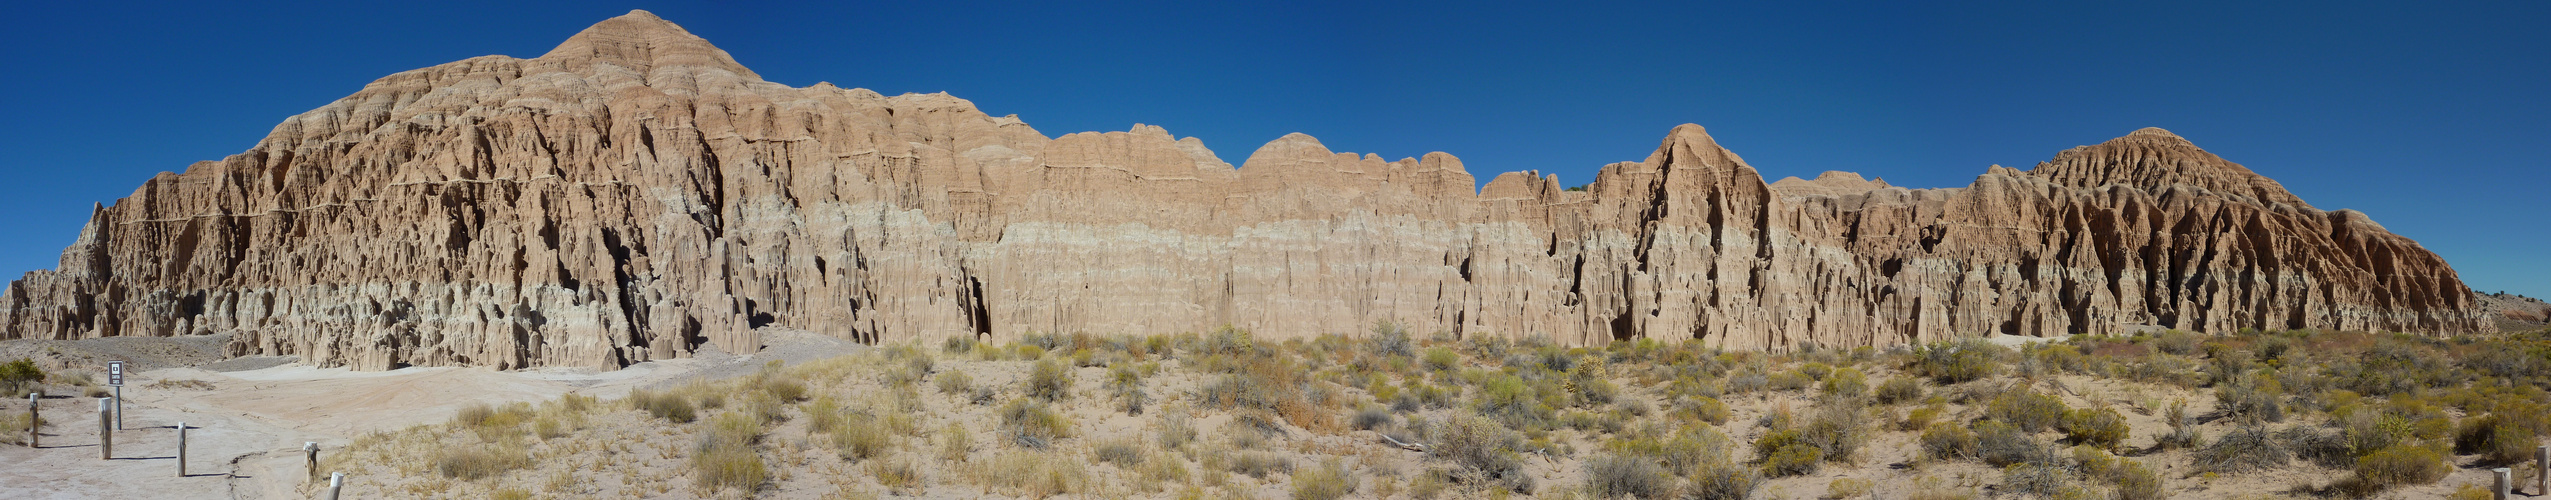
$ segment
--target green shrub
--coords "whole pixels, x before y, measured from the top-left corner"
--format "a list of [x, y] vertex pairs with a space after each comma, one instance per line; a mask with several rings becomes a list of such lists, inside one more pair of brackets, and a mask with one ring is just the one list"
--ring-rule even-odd
[[1952, 384], [1981, 379], [1997, 372], [2002, 359], [2008, 355], [2008, 349], [1982, 339], [1968, 339], [1954, 343], [1940, 343], [1926, 346], [1917, 351], [1917, 370], [1942, 384]]
[[1598, 498], [1614, 498], [1628, 496], [1645, 499], [1664, 497], [1672, 493], [1674, 479], [1654, 462], [1645, 458], [1603, 454], [1584, 462], [1587, 493]]
[[1704, 422], [1714, 425], [1723, 425], [1732, 417], [1732, 411], [1727, 405], [1718, 399], [1702, 396], [1696, 396], [1685, 400], [1678, 405], [1675, 411], [1677, 415]]
[[1140, 415], [1149, 401], [1149, 396], [1143, 389], [1141, 372], [1128, 365], [1120, 365], [1110, 369], [1106, 388], [1113, 396], [1119, 410], [1129, 415]]
[[1884, 404], [1901, 404], [1920, 400], [1924, 395], [1919, 381], [1908, 377], [1894, 377], [1879, 385], [1875, 397], [1878, 402]]
[[2023, 388], [2003, 392], [1990, 401], [1985, 410], [1985, 418], [2010, 424], [2024, 432], [2035, 433], [2060, 424], [2068, 409], [2058, 397]]
[[1030, 398], [1013, 399], [998, 410], [1001, 421], [1001, 432], [1018, 446], [1039, 449], [1047, 448], [1056, 440], [1072, 436], [1071, 423], [1046, 405], [1043, 401]]
[[1053, 360], [1042, 360], [1032, 367], [1026, 389], [1028, 396], [1046, 401], [1057, 401], [1069, 398], [1072, 376], [1069, 368]]
[[1922, 433], [1919, 439], [1925, 458], [1940, 460], [1954, 460], [1976, 457], [1979, 449], [1978, 437], [1964, 425], [1950, 422], [1943, 422], [1932, 425]]
[[2357, 458], [2353, 476], [2342, 482], [2340, 488], [2363, 497], [2398, 486], [2433, 483], [2446, 477], [2454, 469], [2440, 452], [2420, 446], [2398, 445], [2374, 451]]
[[2047, 463], [2030, 462], [2010, 465], [2004, 468], [2002, 484], [1999, 490], [2014, 492], [2024, 496], [2041, 498], [2056, 497], [2068, 490], [2069, 475], [2062, 467]]
[[689, 399], [673, 394], [668, 394], [651, 391], [633, 391], [627, 399], [634, 408], [646, 411], [652, 416], [676, 423], [688, 423], [696, 420], [696, 412]]
[[1869, 389], [1866, 379], [1866, 375], [1858, 370], [1846, 367], [1835, 370], [1830, 374], [1823, 378], [1821, 389], [1822, 393], [1828, 396], [1844, 398], [1858, 398], [1867, 394]]
[[1805, 475], [1815, 473], [1824, 457], [1822, 451], [1812, 446], [1801, 443], [1793, 443], [1781, 447], [1764, 457], [1762, 466], [1764, 475], [1772, 477], [1783, 477]]
[[937, 390], [943, 394], [956, 395], [967, 395], [973, 387], [973, 378], [964, 371], [952, 369], [946, 372], [939, 374], [933, 382]]
[[1422, 356], [1423, 365], [1430, 370], [1437, 371], [1448, 371], [1457, 367], [1460, 359], [1459, 355], [1448, 349], [1441, 347], [1432, 347], [1425, 350]]
[[2015, 426], [1996, 421], [1988, 420], [1974, 424], [1977, 443], [1976, 456], [1988, 464], [1999, 467], [2022, 463], [2035, 463], [2050, 462], [2054, 460], [2053, 451], [2040, 443], [2027, 432], [2021, 430]]
[[2167, 498], [2161, 476], [2150, 468], [2139, 462], [2121, 459], [2122, 464], [2112, 476], [2111, 481], [2116, 485], [2115, 496], [2116, 500], [2161, 500]]
[[2494, 464], [2511, 464], [2529, 460], [2535, 447], [2540, 444], [2538, 437], [2530, 430], [2498, 413], [2467, 419], [2455, 431], [2454, 448], [2457, 453], [2481, 455], [2483, 462]]
[[1800, 390], [1806, 389], [1815, 382], [1813, 378], [1797, 370], [1786, 370], [1769, 375], [1767, 379], [1768, 389], [1785, 391]]
[[2095, 409], [2084, 408], [2068, 411], [2061, 426], [2067, 437], [2077, 444], [2091, 446], [2105, 450], [2114, 450], [2127, 438], [2131, 430], [2123, 416], [2114, 410], [2105, 408]]
[[1338, 459], [1332, 458], [1323, 462], [1321, 466], [1300, 472], [1291, 478], [1291, 487], [1292, 497], [1297, 500], [1334, 500], [1355, 492], [1358, 482], [1351, 473]]
[[2153, 343], [2154, 347], [2161, 352], [2174, 355], [2188, 355], [2196, 352], [2204, 339], [2192, 333], [2173, 329], [2163, 332]]
[[1453, 474], [1454, 480], [1467, 484], [1500, 484], [1512, 489], [1529, 490], [1530, 478], [1522, 469], [1522, 463], [1516, 451], [1521, 439], [1512, 431], [1490, 420], [1458, 415], [1453, 415], [1436, 426], [1436, 436], [1426, 453], [1460, 466]]
[[1763, 479], [1753, 469], [1723, 462], [1707, 466], [1691, 475], [1689, 484], [1684, 493], [1685, 497], [1700, 500], [1741, 500], [1750, 498]]
[[32, 387], [46, 379], [47, 375], [29, 358], [22, 358], [0, 364], [0, 391], [13, 398], [21, 398], [32, 392]]

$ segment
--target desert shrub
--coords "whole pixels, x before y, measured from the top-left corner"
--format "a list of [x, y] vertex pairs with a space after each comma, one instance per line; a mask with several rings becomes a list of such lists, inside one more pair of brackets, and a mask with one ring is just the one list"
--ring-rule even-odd
[[1129, 415], [1140, 415], [1149, 401], [1149, 396], [1143, 389], [1141, 372], [1131, 366], [1121, 365], [1110, 369], [1106, 388], [1112, 395], [1119, 409]]
[[2373, 451], [2357, 458], [2352, 477], [2342, 481], [2339, 485], [2342, 490], [2364, 497], [2397, 486], [2428, 484], [2442, 479], [2454, 469], [2440, 452], [2420, 446], [2400, 445]]
[[1942, 384], [1951, 384], [1980, 379], [1991, 375], [1997, 371], [2002, 359], [2009, 353], [2008, 349], [1982, 339], [1968, 339], [1954, 343], [1938, 343], [1923, 347], [1916, 352], [1917, 360], [1916, 370]]
[[1683, 429], [1673, 440], [1663, 443], [1654, 455], [1672, 476], [1691, 476], [1710, 466], [1730, 462], [1728, 449], [1732, 440], [1710, 427], [1696, 426]]
[[2154, 340], [2153, 345], [2156, 349], [2164, 353], [2175, 355], [2187, 355], [2197, 352], [2204, 339], [2191, 332], [2175, 330], [2167, 330], [2161, 334]]
[[890, 491], [897, 495], [906, 496], [915, 496], [923, 486], [923, 477], [920, 469], [908, 460], [908, 459], [877, 460], [869, 462], [866, 468], [869, 474]]
[[1867, 394], [1869, 390], [1865, 374], [1856, 369], [1846, 367], [1835, 370], [1822, 379], [1821, 393], [1831, 397], [1848, 398], [1858, 398]]
[[977, 473], [985, 484], [1004, 489], [1010, 495], [1041, 498], [1079, 492], [1088, 485], [1088, 474], [1081, 461], [1042, 452], [1014, 451], [996, 456]]
[[1798, 370], [1786, 370], [1770, 374], [1767, 379], [1767, 386], [1770, 390], [1789, 391], [1806, 389], [1814, 383], [1813, 378]]
[[1069, 368], [1058, 362], [1051, 360], [1044, 360], [1035, 364], [1031, 371], [1026, 388], [1027, 396], [1047, 401], [1056, 401], [1068, 398], [1072, 379]]
[[2529, 460], [2533, 450], [2541, 443], [2535, 433], [2500, 413], [2493, 413], [2483, 416], [2466, 419], [2455, 431], [2454, 448], [2457, 453], [2481, 455], [2483, 462], [2494, 464], [2511, 464]]
[[1291, 458], [1273, 453], [1261, 451], [1247, 451], [1230, 456], [1227, 466], [1231, 472], [1247, 475], [1254, 478], [1265, 479], [1268, 475], [1276, 473], [1289, 473], [1295, 469]]
[[1944, 405], [1927, 405], [1913, 410], [1906, 413], [1904, 419], [1896, 423], [1897, 430], [1909, 432], [1914, 432], [1926, 430], [1936, 421], [1947, 412]]
[[1820, 457], [1826, 461], [1847, 462], [1857, 461], [1859, 448], [1870, 439], [1866, 410], [1855, 404], [1829, 404], [1818, 408], [1815, 414], [1799, 429], [1799, 441], [1820, 449]]
[[1415, 356], [1414, 344], [1405, 327], [1386, 321], [1376, 323], [1371, 341], [1373, 353], [1385, 356]]
[[2001, 490], [2015, 492], [2022, 495], [2038, 497], [2054, 497], [2067, 491], [2069, 475], [2062, 467], [2053, 464], [2032, 462], [2011, 465], [2004, 468]]
[[1827, 483], [1827, 493], [1820, 498], [1834, 500], [1854, 498], [1870, 494], [1875, 485], [1871, 480], [1852, 478], [1839, 478]]
[[633, 408], [645, 411], [655, 417], [676, 423], [688, 423], [696, 420], [696, 411], [688, 398], [678, 395], [650, 391], [632, 391], [627, 399]]
[[1039, 449], [1047, 448], [1056, 440], [1072, 435], [1071, 423], [1062, 416], [1051, 409], [1042, 401], [1030, 398], [1013, 399], [998, 410], [1002, 434], [1018, 446]]
[[2285, 443], [2261, 426], [2244, 426], [2232, 430], [2213, 444], [2199, 450], [2192, 458], [2195, 466], [2202, 471], [2231, 474], [2247, 472], [2283, 466], [2291, 460], [2292, 453]]
[[2161, 500], [2167, 498], [2161, 476], [2155, 471], [2139, 462], [2120, 459], [2122, 463], [2109, 479], [2116, 486], [2115, 495], [2116, 500]]
[[1756, 445], [1764, 475], [1772, 477], [1784, 477], [1811, 474], [1815, 472], [1824, 458], [1824, 451], [1801, 441], [1798, 431], [1788, 430], [1769, 433], [1757, 440]]
[[1645, 499], [1664, 497], [1672, 493], [1674, 479], [1653, 461], [1639, 457], [1602, 454], [1584, 462], [1587, 493], [1598, 498], [1614, 498], [1628, 496]]
[[849, 413], [837, 417], [838, 422], [831, 435], [832, 443], [842, 458], [854, 461], [864, 460], [882, 455], [893, 443], [895, 434], [873, 416], [866, 413]]
[[500, 475], [515, 470], [530, 467], [531, 461], [530, 456], [522, 451], [499, 445], [480, 445], [439, 449], [433, 462], [438, 473], [445, 477], [472, 481]]
[[1875, 396], [1876, 401], [1883, 404], [1901, 404], [1920, 400], [1923, 396], [1919, 381], [1908, 377], [1893, 377], [1880, 385], [1877, 389]]
[[977, 345], [977, 341], [969, 336], [951, 336], [942, 340], [942, 351], [947, 354], [960, 355], [972, 352]]
[[1430, 370], [1437, 371], [1448, 371], [1457, 367], [1460, 359], [1458, 354], [1449, 349], [1441, 347], [1431, 347], [1424, 351], [1422, 357], [1423, 365]]
[[1358, 430], [1371, 430], [1388, 427], [1393, 422], [1393, 417], [1389, 411], [1379, 407], [1367, 406], [1357, 411], [1351, 419], [1351, 425]]
[[1338, 459], [1332, 458], [1323, 462], [1320, 466], [1295, 474], [1291, 479], [1291, 489], [1292, 497], [1297, 500], [1334, 500], [1355, 492], [1358, 482], [1351, 473]]
[[2202, 441], [2202, 435], [2191, 426], [2188, 420], [2185, 399], [2173, 400], [2173, 402], [2164, 413], [2164, 421], [2172, 430], [2168, 433], [2156, 437], [2155, 450], [2194, 448]]
[[1452, 476], [1454, 480], [1467, 484], [1501, 484], [1513, 489], [1529, 490], [1530, 478], [1525, 475], [1517, 450], [1521, 440], [1513, 431], [1490, 420], [1458, 415], [1454, 415], [1437, 424], [1434, 439], [1426, 453], [1461, 466]]
[[[2326, 432], [2307, 426], [2297, 426], [2278, 432], [2278, 438], [2284, 442], [2297, 458], [2328, 468], [2343, 468], [2352, 467], [2358, 450], [2351, 447], [2344, 428]], [[2378, 448], [2367, 448], [2368, 451]]]
[[781, 402], [795, 402], [805, 400], [808, 390], [802, 381], [789, 377], [766, 372], [757, 381], [755, 389], [771, 396]]
[[30, 358], [21, 358], [16, 360], [0, 364], [0, 391], [4, 391], [7, 396], [16, 397], [23, 397], [32, 391], [34, 385], [42, 382], [48, 377]]
[[1979, 449], [1978, 437], [1964, 425], [1948, 422], [1943, 422], [1932, 425], [1922, 433], [1919, 439], [1925, 458], [1940, 460], [1952, 460], [1976, 457]]
[[1712, 425], [1723, 425], [1732, 417], [1732, 411], [1725, 403], [1717, 399], [1703, 396], [1696, 396], [1679, 402], [1674, 412], [1676, 415], [1708, 423]]
[[1121, 468], [1131, 470], [1145, 462], [1144, 448], [1140, 443], [1132, 440], [1112, 440], [1100, 444], [1092, 451], [1096, 458], [1101, 462], [1114, 464]]
[[1481, 415], [1497, 419], [1509, 427], [1526, 429], [1537, 428], [1549, 419], [1553, 410], [1540, 401], [1538, 392], [1520, 378], [1510, 375], [1498, 374], [1482, 383], [1474, 404], [1477, 412]]
[[1749, 498], [1762, 481], [1761, 476], [1753, 469], [1730, 463], [1721, 462], [1704, 467], [1691, 475], [1689, 484], [1683, 493], [1685, 497], [1698, 500], [1740, 500]]
[[2034, 433], [2060, 424], [2068, 409], [2058, 397], [2023, 388], [2006, 391], [1990, 400], [1985, 410], [1986, 418], [2010, 424], [2025, 432]]
[[964, 371], [952, 369], [946, 372], [939, 374], [933, 382], [937, 390], [943, 394], [956, 395], [967, 395], [973, 387], [973, 378]]
[[2054, 461], [2053, 451], [2039, 442], [2027, 432], [2009, 424], [1987, 420], [1974, 425], [1977, 443], [1976, 456], [1988, 464], [1999, 467], [2022, 463], [2034, 463]]
[[2263, 375], [2237, 376], [2217, 388], [2218, 410], [2242, 423], [2278, 422], [2283, 421], [2285, 412], [2280, 400], [2283, 395], [2281, 384], [2275, 377]]
[[2106, 450], [2114, 450], [2129, 436], [2130, 428], [2123, 416], [2114, 410], [2106, 408], [2094, 409], [2085, 408], [2068, 411], [2061, 426], [2067, 437], [2077, 444], [2091, 446]]
[[1187, 412], [1182, 410], [1172, 410], [1163, 416], [1159, 430], [1158, 439], [1163, 448], [1173, 450], [1182, 449], [1186, 443], [1194, 439], [1197, 434]]

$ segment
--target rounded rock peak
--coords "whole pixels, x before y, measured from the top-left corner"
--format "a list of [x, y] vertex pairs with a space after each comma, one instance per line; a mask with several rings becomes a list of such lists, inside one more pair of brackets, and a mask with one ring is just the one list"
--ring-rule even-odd
[[671, 22], [644, 10], [634, 10], [626, 14], [601, 21], [579, 32], [545, 54], [540, 58], [571, 61], [570, 68], [580, 67], [587, 62], [605, 62], [643, 72], [657, 67], [696, 66], [722, 69], [759, 81], [759, 76], [733, 60], [731, 56], [704, 39]]
[[2128, 136], [2151, 136], [2173, 138], [2182, 138], [2160, 127], [2146, 127], [2131, 132]]

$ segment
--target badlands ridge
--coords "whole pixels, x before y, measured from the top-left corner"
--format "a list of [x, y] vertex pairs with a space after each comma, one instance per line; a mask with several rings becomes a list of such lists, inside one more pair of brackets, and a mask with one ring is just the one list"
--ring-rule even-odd
[[1608, 164], [1582, 192], [1534, 172], [1499, 174], [1482, 188], [1457, 159], [1441, 152], [1399, 161], [1330, 151], [1308, 135], [1287, 135], [1260, 148], [1235, 167], [1198, 142], [1155, 127], [1049, 138], [1013, 117], [991, 117], [960, 98], [768, 83], [705, 40], [643, 11], [591, 26], [538, 59], [484, 56], [388, 76], [341, 100], [286, 120], [249, 151], [153, 178], [112, 206], [100, 206], [55, 270], [31, 272], [0, 294], [0, 339], [230, 334], [229, 355], [298, 355], [314, 365], [366, 369], [445, 365], [609, 367], [686, 356], [708, 343], [734, 353], [760, 348], [762, 327], [794, 328], [869, 342], [1048, 332], [1163, 334], [1233, 326], [1274, 338], [1361, 332], [1384, 320], [1421, 332], [1546, 337], [1567, 345], [1646, 337], [1744, 349], [1901, 344], [1988, 334], [2044, 336], [2166, 328], [2206, 331], [2306, 328], [2462, 333], [2494, 329], [2444, 260], [2354, 211], [2319, 211], [2271, 181], [2158, 128], [2066, 151], [2028, 171], [1995, 166], [1962, 189], [1904, 189], [1843, 172], [1771, 183], [1696, 125], [1673, 128], [1646, 161]]

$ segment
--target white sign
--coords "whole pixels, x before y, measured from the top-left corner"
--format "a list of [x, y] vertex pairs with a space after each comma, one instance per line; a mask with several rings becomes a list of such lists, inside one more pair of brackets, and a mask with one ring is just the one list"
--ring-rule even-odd
[[109, 362], [108, 371], [109, 385], [119, 387], [123, 385], [124, 373], [124, 362], [119, 360]]

